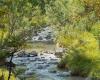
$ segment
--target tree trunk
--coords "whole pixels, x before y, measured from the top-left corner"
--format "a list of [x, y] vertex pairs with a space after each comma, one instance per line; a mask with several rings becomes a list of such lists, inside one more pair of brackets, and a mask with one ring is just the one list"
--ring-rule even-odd
[[11, 56], [9, 68], [9, 73], [8, 80], [10, 80], [11, 75], [12, 71], [12, 61], [14, 53], [12, 53]]

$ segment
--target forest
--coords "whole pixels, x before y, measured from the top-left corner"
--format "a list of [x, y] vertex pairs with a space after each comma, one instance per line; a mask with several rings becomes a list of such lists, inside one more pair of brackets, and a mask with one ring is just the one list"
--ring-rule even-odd
[[[0, 0], [0, 80], [100, 80], [100, 0]], [[40, 36], [37, 41], [32, 41], [34, 35], [36, 40], [38, 34]], [[28, 69], [33, 70], [33, 67], [35, 71], [28, 73], [27, 71]], [[42, 46], [44, 53], [36, 51], [41, 49]], [[43, 34], [44, 34], [48, 35], [43, 40], [42, 38]], [[48, 28], [52, 30], [51, 32], [45, 33], [48, 29]], [[31, 66], [30, 68], [27, 68], [29, 63]], [[35, 67], [36, 64], [38, 65], [38, 68], [36, 68]], [[58, 52], [54, 49], [58, 48]], [[35, 63], [39, 61], [43, 63]], [[43, 29], [47, 29], [44, 32]], [[41, 59], [39, 58], [37, 57], [41, 57]], [[48, 67], [46, 66], [50, 66], [52, 67]], [[20, 62], [25, 61], [22, 63]], [[45, 70], [46, 67], [48, 68]], [[62, 49], [62, 51], [59, 50]], [[16, 61], [19, 60], [21, 61]], [[48, 69], [47, 73], [46, 72]]]

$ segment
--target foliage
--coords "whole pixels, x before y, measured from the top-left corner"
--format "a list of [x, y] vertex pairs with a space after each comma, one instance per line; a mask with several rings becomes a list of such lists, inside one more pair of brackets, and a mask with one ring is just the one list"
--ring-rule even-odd
[[[17, 51], [18, 50], [21, 48], [22, 48], [23, 44], [25, 47], [24, 43], [25, 44], [27, 40], [31, 39], [32, 34], [33, 36], [34, 31], [39, 29], [40, 27], [45, 25], [46, 21], [45, 23], [45, 15], [42, 16], [43, 12], [42, 14], [42, 8], [41, 10], [40, 6], [38, 6], [39, 3], [35, 5], [29, 0], [0, 0], [0, 7], [1, 5], [0, 10], [0, 45], [1, 43], [0, 48], [0, 52], [3, 53], [1, 54], [0, 55], [3, 56], [3, 55], [2, 54], [5, 53], [6, 53], [6, 49], [8, 51], [7, 56], [10, 52], [11, 54], [10, 48], [12, 48]], [[5, 49], [5, 52], [1, 50]]]
[[96, 67], [100, 66], [100, 62], [99, 59], [100, 61], [99, 52], [98, 43], [92, 34], [87, 32], [79, 31], [79, 33], [76, 29], [76, 31], [74, 30], [71, 32], [68, 31], [68, 34], [67, 31], [65, 35], [64, 33], [65, 36], [62, 36], [59, 38], [63, 40], [61, 41], [60, 39], [61, 43], [59, 43], [63, 45], [63, 46], [68, 48], [67, 51], [66, 57], [65, 55], [63, 59], [64, 60], [64, 64], [70, 66], [68, 67], [70, 71], [71, 70], [73, 75], [87, 76], [91, 73], [92, 73], [93, 70], [97, 69]]
[[100, 22], [99, 21], [97, 22], [93, 25], [91, 29], [91, 33], [93, 33], [95, 37], [99, 42], [99, 49], [100, 47]]
[[[64, 24], [65, 21], [67, 16], [65, 15], [67, 15], [67, 11], [66, 6], [67, 0], [61, 0], [63, 1], [59, 0], [60, 1], [56, 0], [55, 1], [51, 1], [50, 3], [46, 5], [46, 14], [48, 15], [48, 19], [49, 25], [51, 23], [53, 25], [57, 25]], [[50, 19], [50, 20], [49, 21], [49, 19]]]
[[84, 1], [86, 8], [87, 13], [88, 12], [95, 11], [96, 15], [96, 18], [97, 16], [100, 20], [100, 0], [81, 0]]
[[[90, 7], [87, 7], [87, 3], [89, 2], [85, 3], [84, 0], [58, 0], [60, 1], [56, 0], [55, 1], [51, 1], [48, 5], [47, 3], [46, 9], [46, 13], [48, 17], [49, 21], [48, 19], [49, 24], [54, 25], [56, 26], [54, 27], [61, 28], [62, 26], [71, 25], [74, 27], [76, 27], [80, 29], [80, 30], [89, 31], [91, 30], [91, 26], [98, 20], [98, 18], [96, 14], [96, 11], [95, 10], [91, 10], [92, 11], [87, 10], [88, 8], [90, 9]], [[90, 2], [89, 4], [91, 5]]]
[[54, 27], [56, 35], [56, 42], [60, 43], [64, 48], [67, 48], [67, 51], [63, 58], [62, 57], [61, 65], [67, 66], [72, 72], [74, 74], [76, 74], [82, 76], [92, 76], [99, 77], [100, 72], [99, 74], [100, 67], [97, 66], [100, 66], [100, 55], [99, 51], [100, 47], [100, 21], [100, 0], [0, 0], [0, 59], [3, 58], [7, 57], [10, 52], [11, 54], [14, 50], [16, 51], [22, 48], [23, 48], [23, 46], [27, 41], [27, 40], [31, 39], [32, 34], [42, 27], [45, 27], [45, 25], [50, 25]]
[[[56, 37], [56, 42], [63, 46], [63, 47], [68, 49], [67, 50], [68, 55], [66, 57], [64, 54], [64, 57], [62, 61], [61, 60], [61, 65], [65, 65], [67, 64], [72, 72], [73, 73], [83, 76], [87, 76], [91, 73], [95, 73], [95, 71], [94, 69], [100, 65], [100, 57], [97, 56], [100, 56], [99, 51], [99, 44], [98, 44], [100, 39], [99, 36], [99, 14], [100, 8], [99, 10], [100, 1], [98, 0], [94, 1], [96, 0], [54, 0], [56, 1], [51, 1], [50, 4], [47, 4], [46, 9], [46, 14], [48, 15], [49, 23], [55, 27], [56, 27], [57, 32]], [[100, 70], [99, 67], [98, 70]]]

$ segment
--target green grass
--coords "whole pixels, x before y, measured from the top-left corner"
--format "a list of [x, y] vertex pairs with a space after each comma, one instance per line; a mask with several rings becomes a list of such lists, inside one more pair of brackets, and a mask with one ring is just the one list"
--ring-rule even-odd
[[[8, 80], [8, 76], [9, 74], [8, 70], [4, 68], [0, 68], [0, 80], [2, 80], [2, 73], [4, 76], [4, 80]], [[16, 80], [16, 79], [13, 73], [12, 74], [10, 80]]]

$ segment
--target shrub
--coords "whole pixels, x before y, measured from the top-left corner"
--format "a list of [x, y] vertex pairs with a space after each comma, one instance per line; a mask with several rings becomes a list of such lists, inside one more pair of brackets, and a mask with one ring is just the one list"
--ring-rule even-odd
[[[100, 66], [100, 58], [98, 42], [93, 35], [94, 34], [88, 33], [90, 32], [86, 32], [78, 31], [80, 32], [76, 31], [72, 31], [70, 32], [69, 33], [64, 35], [64, 37], [62, 36], [63, 37], [59, 39], [63, 39], [65, 40], [63, 41], [62, 41], [60, 40], [59, 43], [60, 41], [63, 42], [60, 44], [64, 44], [64, 46], [68, 48], [66, 56], [65, 54], [63, 60], [67, 60], [65, 61], [63, 61], [65, 63], [63, 63], [64, 65], [67, 64], [69, 69], [70, 71], [71, 69], [72, 75], [82, 76], [87, 77], [85, 76], [89, 76], [91, 75], [92, 77], [95, 72], [98, 66]], [[62, 63], [62, 60], [61, 62]], [[100, 71], [100, 68], [99, 69]]]
[[8, 51], [6, 50], [0, 50], [0, 58], [1, 60], [5, 58], [10, 55]]
[[96, 70], [99, 65], [100, 67], [100, 63], [98, 62], [100, 59], [99, 55], [100, 57], [99, 53], [95, 52], [95, 53], [91, 51], [90, 53], [86, 53], [86, 52], [80, 49], [76, 49], [78, 48], [74, 49], [71, 51], [69, 53], [66, 57], [68, 63], [67, 64], [69, 65], [69, 69], [72, 71], [72, 75], [86, 76], [84, 77], [89, 76], [91, 76], [96, 73]]
[[99, 42], [99, 48], [100, 46], [100, 21], [97, 22], [93, 25], [91, 29], [91, 33], [93, 33], [96, 38]]

